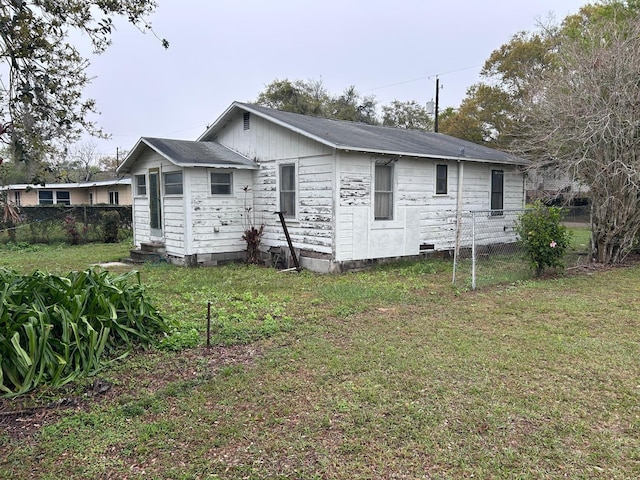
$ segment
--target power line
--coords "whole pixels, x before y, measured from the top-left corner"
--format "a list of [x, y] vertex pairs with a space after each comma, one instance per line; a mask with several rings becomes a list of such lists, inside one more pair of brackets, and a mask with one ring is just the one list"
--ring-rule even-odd
[[364, 93], [375, 90], [383, 89], [415, 82], [425, 80], [430, 80], [431, 78], [446, 75], [463, 71], [479, 67], [482, 64], [479, 64], [454, 70], [438, 73], [433, 74], [409, 80], [394, 83], [376, 87], [361, 91]]

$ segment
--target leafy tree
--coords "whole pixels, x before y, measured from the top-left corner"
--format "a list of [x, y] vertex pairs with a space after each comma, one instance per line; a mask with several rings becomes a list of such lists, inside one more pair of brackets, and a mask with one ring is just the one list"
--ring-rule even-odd
[[340, 120], [344, 120], [360, 122], [370, 124], [377, 124], [378, 122], [376, 115], [376, 107], [377, 103], [374, 96], [369, 96], [361, 97], [354, 86], [349, 86], [341, 95], [334, 98], [330, 98], [328, 104], [328, 117]]
[[[95, 109], [95, 101], [84, 97], [83, 90], [90, 80], [86, 72], [88, 62], [70, 42], [69, 37], [72, 32], [84, 33], [92, 44], [95, 53], [101, 53], [109, 46], [114, 17], [123, 17], [142, 30], [150, 30], [146, 17], [156, 9], [155, 0], [67, 0], [63, 1], [45, 0], [12, 0], [0, 2], [0, 62], [4, 63], [3, 78], [0, 84], [0, 139], [10, 146], [12, 159], [34, 163], [42, 160], [46, 154], [56, 150], [63, 150], [65, 145], [78, 139], [82, 132], [98, 135], [104, 134], [88, 117]], [[161, 40], [164, 47], [168, 46], [167, 40]]]
[[402, 102], [395, 99], [391, 104], [382, 107], [383, 117], [382, 121], [383, 125], [400, 128], [427, 131], [433, 131], [434, 125], [434, 121], [426, 108], [415, 101]]
[[336, 96], [329, 94], [321, 80], [304, 81], [300, 80], [293, 81], [286, 80], [274, 80], [259, 94], [255, 102], [260, 105], [284, 111], [333, 119], [355, 121], [373, 124], [377, 123], [376, 110], [376, 101], [374, 96], [368, 96], [362, 97], [353, 86], [346, 88], [343, 94]]
[[493, 52], [485, 63], [481, 72], [482, 81], [470, 87], [458, 110], [453, 113], [447, 121], [443, 121], [439, 131], [453, 136], [500, 149], [507, 149], [514, 137], [527, 125], [526, 118], [518, 116], [520, 103], [528, 88], [530, 79], [535, 78], [548, 69], [553, 67], [553, 58], [557, 49], [556, 39], [553, 28], [549, 27], [537, 33], [520, 32], [513, 36], [510, 41]]
[[293, 82], [287, 79], [281, 80], [276, 79], [268, 85], [258, 96], [254, 103], [279, 110], [308, 115], [319, 116], [327, 116], [327, 107], [330, 101], [330, 97], [321, 81], [306, 81], [298, 80]]
[[115, 156], [103, 156], [99, 158], [98, 164], [100, 171], [100, 177], [108, 178], [112, 178], [117, 176], [117, 169], [122, 161], [128, 154], [128, 150], [124, 150], [120, 149]]
[[[529, 83], [527, 94], [522, 99], [522, 115], [527, 117], [528, 128], [525, 135], [517, 145], [521, 154], [529, 156], [541, 166], [569, 174], [575, 172], [580, 180], [589, 187], [592, 204], [592, 232], [596, 258], [603, 263], [616, 263], [622, 261], [631, 251], [640, 229], [640, 210], [637, 205], [640, 194], [640, 159], [637, 153], [640, 149], [640, 84], [637, 79], [640, 68], [640, 24], [633, 14], [623, 20], [615, 15], [609, 16], [601, 14], [594, 21], [586, 22], [579, 36], [570, 30], [562, 35], [560, 49], [554, 59], [555, 68], [544, 71]], [[626, 2], [610, 2], [605, 8], [623, 8]]]

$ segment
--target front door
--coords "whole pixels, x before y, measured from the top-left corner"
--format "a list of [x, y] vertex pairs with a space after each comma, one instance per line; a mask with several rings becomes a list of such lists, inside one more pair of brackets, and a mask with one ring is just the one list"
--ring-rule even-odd
[[150, 236], [155, 237], [162, 237], [162, 225], [161, 221], [162, 217], [161, 210], [160, 179], [159, 169], [149, 169], [149, 197], [150, 219]]

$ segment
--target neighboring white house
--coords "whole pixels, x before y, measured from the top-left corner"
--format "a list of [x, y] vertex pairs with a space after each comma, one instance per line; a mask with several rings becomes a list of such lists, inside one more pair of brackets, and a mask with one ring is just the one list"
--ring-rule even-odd
[[119, 173], [131, 174], [133, 181], [134, 242], [138, 246], [149, 243], [162, 244], [170, 261], [188, 265], [211, 264], [243, 257], [246, 245], [241, 236], [250, 222], [266, 225], [261, 248], [266, 253], [287, 252], [286, 236], [275, 212], [283, 212], [291, 239], [303, 267], [325, 272], [355, 268], [379, 259], [413, 256], [430, 251], [451, 250], [455, 244], [457, 215], [470, 210], [492, 210], [490, 217], [502, 233], [502, 210], [523, 208], [525, 199], [525, 179], [520, 167], [529, 163], [512, 155], [438, 133], [431, 133], [305, 116], [237, 102], [232, 104], [197, 141], [141, 138], [119, 167]]

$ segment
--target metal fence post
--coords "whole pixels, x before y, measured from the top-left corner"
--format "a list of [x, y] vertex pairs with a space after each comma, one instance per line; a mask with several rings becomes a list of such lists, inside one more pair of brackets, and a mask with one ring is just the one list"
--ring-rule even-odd
[[475, 230], [476, 224], [476, 212], [472, 212], [472, 290], [476, 290], [476, 234]]

